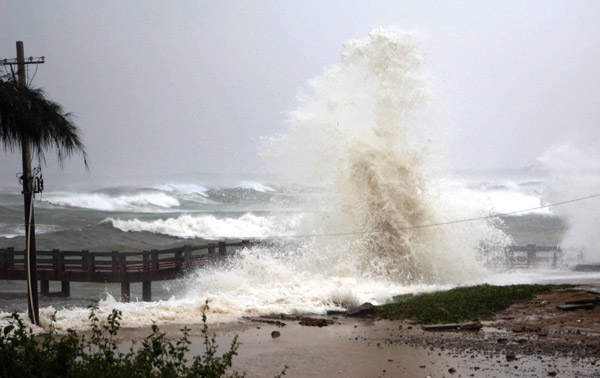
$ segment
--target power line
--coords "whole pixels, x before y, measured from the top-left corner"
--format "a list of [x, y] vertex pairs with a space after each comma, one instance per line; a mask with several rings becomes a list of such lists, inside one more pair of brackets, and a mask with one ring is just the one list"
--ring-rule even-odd
[[[436, 227], [447, 225], [456, 224], [488, 219], [499, 218], [526, 212], [564, 205], [589, 199], [600, 197], [600, 193], [588, 196], [569, 200], [546, 205], [497, 214], [479, 217], [469, 218], [457, 220], [404, 227], [397, 229], [400, 230], [405, 230]], [[333, 233], [312, 234], [294, 235], [288, 235], [270, 236], [269, 238], [305, 238], [314, 237], [337, 236], [372, 234], [386, 232], [383, 230], [370, 230], [366, 231], [349, 232]], [[252, 237], [255, 239], [267, 238], [268, 237]], [[244, 239], [253, 239], [251, 238], [241, 238]]]
[[[38, 70], [39, 64], [36, 64], [35, 67], [35, 71], [33, 75], [34, 76], [31, 76], [29, 81], [28, 86], [30, 86], [35, 78], [36, 75]], [[27, 71], [29, 74], [29, 69], [27, 65]]]

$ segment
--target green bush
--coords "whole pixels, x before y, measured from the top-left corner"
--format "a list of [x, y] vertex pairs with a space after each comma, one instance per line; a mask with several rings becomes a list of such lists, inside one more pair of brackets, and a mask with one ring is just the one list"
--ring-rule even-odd
[[[0, 377], [18, 378], [22, 377], [117, 378], [121, 377], [142, 378], [201, 377], [208, 378], [227, 377], [238, 378], [246, 375], [231, 370], [233, 358], [236, 354], [240, 344], [235, 336], [228, 351], [218, 357], [215, 335], [210, 336], [206, 322], [206, 305], [202, 315], [205, 352], [189, 361], [185, 357], [190, 344], [188, 327], [181, 329], [182, 335], [174, 342], [166, 338], [157, 325], [153, 323], [151, 334], [142, 341], [140, 347], [134, 350], [133, 344], [127, 353], [119, 352], [116, 337], [120, 328], [121, 312], [115, 309], [108, 317], [106, 323], [101, 325], [94, 306], [90, 307], [91, 336], [87, 337], [69, 329], [65, 335], [58, 335], [54, 327], [54, 318], [49, 332], [41, 336], [34, 335], [31, 329], [27, 327], [16, 312], [9, 317], [9, 324], [0, 331]], [[275, 377], [284, 376], [287, 367], [280, 374]]]

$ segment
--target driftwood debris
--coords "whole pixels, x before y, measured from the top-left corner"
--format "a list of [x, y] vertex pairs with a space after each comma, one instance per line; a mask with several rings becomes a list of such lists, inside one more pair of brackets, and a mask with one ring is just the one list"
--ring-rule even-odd
[[595, 287], [597, 288], [592, 288], [587, 291], [590, 294], [592, 294], [600, 296], [600, 288], [599, 288]]
[[556, 308], [560, 310], [567, 311], [571, 311], [581, 309], [594, 309], [595, 307], [595, 302], [586, 302], [588, 303], [576, 304], [571, 304], [557, 305]]
[[281, 324], [274, 323], [280, 327], [282, 323], [285, 327], [285, 323], [280, 321], [298, 321], [300, 325], [307, 326], [322, 327], [334, 324], [334, 321], [330, 319], [318, 318], [314, 318], [302, 316], [288, 315], [280, 314], [282, 315], [270, 316], [261, 316], [260, 319], [252, 320], [255, 321], [269, 323], [272, 321], [280, 322]]
[[277, 320], [261, 319], [249, 319], [253, 322], [257, 322], [264, 323], [277, 326], [280, 327], [285, 327], [286, 325], [286, 323]]
[[423, 330], [428, 331], [437, 331], [460, 330], [478, 330], [482, 328], [481, 322], [477, 321], [472, 321], [474, 322], [441, 324], [425, 325], [422, 326]]
[[565, 302], [566, 305], [585, 304], [594, 303], [598, 303], [599, 301], [599, 297], [597, 297], [595, 298], [583, 299], [579, 300], [569, 301]]

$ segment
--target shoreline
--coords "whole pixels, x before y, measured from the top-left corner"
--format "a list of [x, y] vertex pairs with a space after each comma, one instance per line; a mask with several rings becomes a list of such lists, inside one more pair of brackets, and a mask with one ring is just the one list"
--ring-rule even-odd
[[[481, 323], [485, 326], [479, 332], [467, 331], [429, 332], [422, 329], [422, 324], [412, 320], [386, 320], [379, 318], [352, 318], [341, 316], [315, 316], [314, 319], [326, 319], [332, 324], [322, 327], [303, 326], [287, 317], [284, 326], [263, 322], [274, 317], [246, 318], [234, 323], [209, 324], [209, 334], [215, 333], [221, 351], [229, 346], [236, 334], [241, 344], [233, 365], [234, 369], [246, 372], [248, 377], [261, 377], [278, 375], [287, 364], [286, 377], [430, 377], [469, 376], [486, 377], [509, 376], [569, 376], [590, 377], [600, 375], [600, 309], [563, 312], [555, 309], [556, 304], [586, 296], [585, 287], [540, 293], [532, 300], [515, 304]], [[147, 336], [148, 328], [124, 328], [119, 335], [121, 345], [128, 348], [133, 340], [140, 340]], [[204, 348], [200, 325], [191, 325], [190, 335], [191, 343], [189, 356], [201, 354]], [[173, 324], [159, 327], [170, 337], [177, 337], [182, 326]], [[278, 337], [272, 337], [272, 331], [280, 332]]]

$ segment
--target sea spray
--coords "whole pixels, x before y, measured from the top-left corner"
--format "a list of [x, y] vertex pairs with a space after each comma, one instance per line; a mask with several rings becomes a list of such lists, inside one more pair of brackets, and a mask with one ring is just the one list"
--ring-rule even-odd
[[[543, 194], [544, 203], [554, 203], [598, 194], [600, 186], [600, 154], [595, 150], [578, 148], [569, 144], [564, 144], [551, 147], [543, 155], [538, 158], [538, 167], [546, 176]], [[586, 200], [554, 207], [551, 212], [567, 221], [568, 228], [561, 242], [561, 246], [565, 254], [564, 260], [569, 263], [574, 263], [583, 260], [597, 263], [600, 259], [600, 204], [600, 199], [594, 198]]]
[[[421, 48], [412, 34], [379, 28], [370, 33], [369, 38], [346, 43], [340, 64], [328, 68], [323, 75], [309, 83], [312, 94], [303, 98], [300, 107], [289, 116], [287, 134], [270, 140], [271, 152], [284, 166], [287, 180], [306, 182], [322, 187], [328, 196], [314, 207], [318, 209], [312, 228], [324, 233], [357, 233], [343, 244], [336, 240], [348, 255], [345, 263], [357, 262], [361, 265], [354, 274], [374, 274], [380, 277], [409, 283], [420, 282], [459, 282], [484, 273], [474, 257], [483, 244], [488, 252], [500, 252], [510, 239], [495, 227], [498, 220], [469, 225], [456, 225], [441, 227], [421, 227], [441, 222], [490, 214], [483, 204], [451, 204], [440, 201], [458, 202], [454, 197], [439, 194], [445, 190], [439, 186], [440, 181], [428, 176], [431, 158], [428, 152], [427, 123], [423, 106], [429, 96], [429, 78], [421, 72], [422, 58]], [[327, 240], [327, 251], [336, 248]]]

